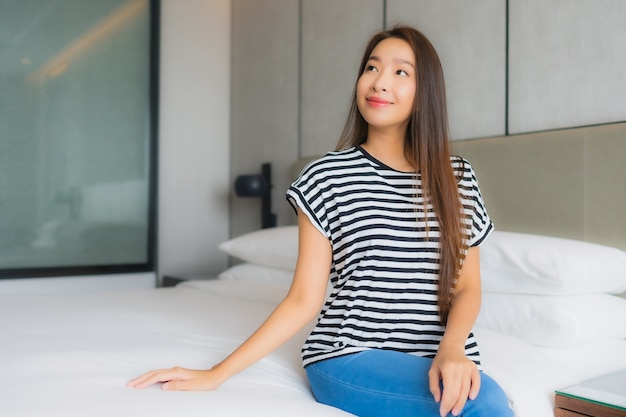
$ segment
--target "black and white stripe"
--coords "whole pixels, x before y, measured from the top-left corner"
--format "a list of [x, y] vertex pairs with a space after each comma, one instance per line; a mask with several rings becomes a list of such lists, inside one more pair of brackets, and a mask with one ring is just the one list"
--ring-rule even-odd
[[[433, 358], [444, 331], [438, 312], [437, 297], [439, 265], [439, 234], [438, 223], [430, 205], [424, 205], [420, 180], [415, 174], [396, 171], [379, 162], [359, 146], [342, 151], [332, 152], [308, 165], [286, 193], [290, 203], [304, 212], [319, 231], [330, 239], [333, 250], [333, 262], [330, 273], [332, 290], [320, 314], [317, 324], [305, 343], [302, 352], [304, 365], [325, 359], [372, 348], [396, 350]], [[470, 164], [461, 158], [453, 157], [451, 163], [459, 179], [458, 186], [466, 219], [464, 229], [469, 246], [479, 245], [494, 227], [485, 209], [474, 172]], [[466, 343], [466, 354], [480, 366], [479, 352], [474, 337], [471, 333]]]

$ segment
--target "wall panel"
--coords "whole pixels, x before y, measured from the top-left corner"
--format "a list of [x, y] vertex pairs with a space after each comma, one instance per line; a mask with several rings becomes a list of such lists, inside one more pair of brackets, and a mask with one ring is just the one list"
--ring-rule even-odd
[[622, 0], [550, 0], [509, 0], [509, 54], [509, 134], [606, 123], [626, 120], [626, 78], [623, 73], [626, 65], [626, 3]]
[[302, 0], [302, 41], [301, 52], [302, 56], [301, 77], [301, 156], [319, 155], [334, 149], [344, 124], [358, 73], [361, 56], [369, 37], [383, 28], [383, 0]]
[[452, 139], [462, 139], [505, 134], [505, 113], [506, 37], [506, 0], [387, 0], [387, 28], [399, 23], [412, 25], [425, 34], [437, 50], [443, 65], [446, 82], [449, 116]]
[[[298, 156], [298, 73], [299, 5], [297, 0], [233, 0], [232, 5], [233, 20], [232, 35], [232, 103], [231, 176], [233, 180], [238, 175], [259, 173], [263, 162], [272, 162], [274, 188], [272, 192], [273, 207], [280, 225], [291, 220], [291, 209], [285, 199], [285, 192], [291, 180], [288, 175], [289, 165]], [[237, 197], [233, 193], [231, 200], [231, 237], [261, 228], [261, 199]]]
[[227, 267], [228, 257], [216, 247], [228, 237], [228, 204], [230, 116], [230, 0], [190, 0], [186, 1], [162, 1], [160, 108], [159, 215], [159, 244], [158, 265], [160, 275], [213, 275]]

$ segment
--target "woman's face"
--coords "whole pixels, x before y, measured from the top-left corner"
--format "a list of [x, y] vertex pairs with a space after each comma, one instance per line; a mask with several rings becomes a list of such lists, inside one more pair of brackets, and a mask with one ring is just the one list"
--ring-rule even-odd
[[405, 130], [412, 112], [417, 84], [417, 78], [415, 56], [407, 41], [395, 38], [389, 38], [379, 42], [373, 50], [357, 83], [357, 103], [360, 113], [370, 126], [383, 129], [398, 128]]

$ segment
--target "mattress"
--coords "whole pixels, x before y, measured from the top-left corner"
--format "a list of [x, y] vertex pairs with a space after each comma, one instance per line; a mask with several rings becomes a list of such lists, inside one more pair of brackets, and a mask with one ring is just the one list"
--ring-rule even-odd
[[[175, 287], [101, 294], [43, 295], [0, 295], [0, 354], [2, 365], [0, 416], [21, 417], [43, 416], [96, 417], [149, 415], [155, 417], [187, 416], [273, 416], [347, 416], [351, 414], [314, 402], [300, 360], [300, 348], [311, 327], [306, 328], [279, 349], [246, 370], [234, 376], [213, 392], [172, 392], [160, 390], [158, 385], [139, 391], [125, 386], [126, 382], [148, 370], [173, 366], [206, 369], [233, 350], [264, 320], [287, 291], [287, 287], [271, 283], [219, 280], [188, 281]], [[499, 381], [507, 393], [518, 417], [553, 417], [553, 390], [626, 366], [626, 342], [621, 340], [567, 349], [554, 349], [531, 346], [518, 339], [483, 329], [475, 329], [481, 347], [485, 371]]]

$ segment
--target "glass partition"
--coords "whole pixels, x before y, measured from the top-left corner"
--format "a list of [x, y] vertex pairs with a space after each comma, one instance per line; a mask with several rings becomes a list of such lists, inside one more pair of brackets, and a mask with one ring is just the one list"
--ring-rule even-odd
[[156, 123], [157, 97], [157, 1], [141, 0], [120, 0], [92, 1], [78, 0], [44, 1], [0, 0], [0, 277], [52, 276], [154, 270]]

